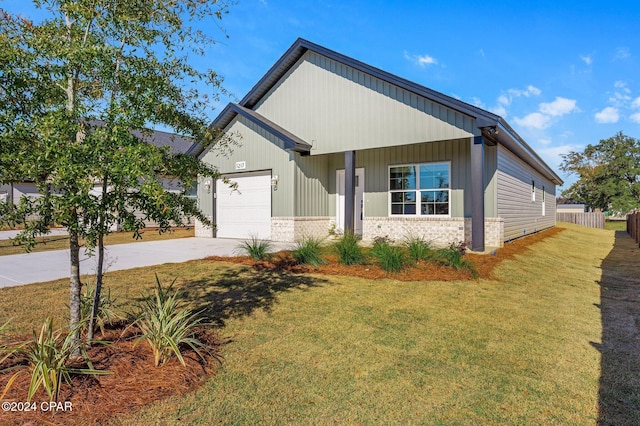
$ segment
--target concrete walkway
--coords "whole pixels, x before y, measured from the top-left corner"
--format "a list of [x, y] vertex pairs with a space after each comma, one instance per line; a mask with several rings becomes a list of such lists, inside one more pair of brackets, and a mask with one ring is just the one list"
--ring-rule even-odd
[[[242, 240], [228, 239], [194, 238], [177, 239], [123, 244], [107, 246], [105, 250], [107, 270], [112, 271], [169, 263], [176, 263], [199, 259], [209, 256], [230, 256], [237, 255], [236, 249]], [[69, 277], [69, 249], [52, 251], [4, 256], [0, 256], [0, 288], [54, 280]], [[96, 267], [95, 257], [87, 257], [81, 249], [81, 275], [94, 274]], [[275, 251], [290, 248], [292, 244], [282, 243], [273, 243]]]

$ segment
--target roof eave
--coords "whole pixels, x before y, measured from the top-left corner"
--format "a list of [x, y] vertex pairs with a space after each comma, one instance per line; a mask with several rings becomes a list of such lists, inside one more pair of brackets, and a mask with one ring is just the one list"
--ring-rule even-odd
[[498, 130], [496, 138], [499, 142], [524, 161], [557, 185], [562, 185], [564, 182], [546, 163], [511, 127], [501, 116], [496, 123]]

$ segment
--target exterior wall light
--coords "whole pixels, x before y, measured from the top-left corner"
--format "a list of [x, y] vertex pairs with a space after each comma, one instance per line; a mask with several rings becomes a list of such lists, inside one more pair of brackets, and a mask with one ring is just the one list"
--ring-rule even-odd
[[278, 191], [277, 190], [279, 179], [278, 175], [274, 175], [271, 179], [271, 185], [274, 191]]

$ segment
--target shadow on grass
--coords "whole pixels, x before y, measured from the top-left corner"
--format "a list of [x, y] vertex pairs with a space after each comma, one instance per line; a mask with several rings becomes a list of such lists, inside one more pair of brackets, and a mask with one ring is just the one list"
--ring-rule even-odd
[[598, 425], [640, 425], [640, 254], [640, 250], [631, 237], [623, 231], [616, 231], [614, 248], [602, 262], [601, 297], [602, 344], [592, 344], [601, 352], [601, 374], [599, 388], [599, 412]]
[[196, 309], [203, 309], [203, 315], [206, 321], [218, 326], [224, 326], [227, 319], [248, 315], [257, 310], [263, 310], [268, 312], [277, 301], [278, 294], [294, 290], [306, 290], [326, 284], [328, 280], [283, 272], [263, 271], [255, 271], [249, 268], [225, 268], [210, 278], [194, 281], [187, 281], [181, 289], [185, 298], [193, 302]]

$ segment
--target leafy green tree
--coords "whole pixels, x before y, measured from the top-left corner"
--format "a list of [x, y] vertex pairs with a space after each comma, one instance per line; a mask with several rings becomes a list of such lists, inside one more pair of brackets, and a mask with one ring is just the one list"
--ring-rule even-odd
[[571, 152], [563, 156], [563, 161], [560, 167], [563, 171], [576, 174], [579, 178], [572, 186], [563, 192], [562, 196], [583, 202], [593, 207], [617, 214], [625, 214], [632, 210], [640, 207], [640, 140], [625, 135], [620, 131], [613, 137], [601, 140], [597, 145], [589, 145], [581, 152]]
[[[221, 77], [211, 70], [202, 71], [191, 65], [192, 57], [205, 54], [204, 47], [213, 42], [190, 24], [208, 19], [217, 25], [227, 11], [228, 3], [210, 0], [34, 0], [35, 7], [48, 10], [47, 18], [38, 23], [0, 11], [0, 183], [25, 180], [36, 182], [40, 197], [2, 206], [4, 220], [25, 225], [21, 238], [31, 244], [54, 223], [65, 226], [69, 230], [70, 253], [70, 328], [77, 331], [80, 318], [81, 287], [79, 257], [81, 239], [89, 248], [98, 247], [98, 284], [102, 285], [103, 237], [115, 222], [136, 233], [145, 223], [132, 212], [139, 210], [165, 230], [190, 215], [208, 223], [193, 201], [181, 194], [164, 191], [161, 180], [169, 176], [189, 186], [196, 175], [216, 176], [217, 171], [192, 157], [172, 152], [145, 142], [149, 127], [166, 126], [207, 146], [216, 143], [222, 150], [230, 139], [221, 139], [209, 127], [205, 108], [223, 92]], [[96, 288], [96, 300], [100, 299], [100, 289]]]

